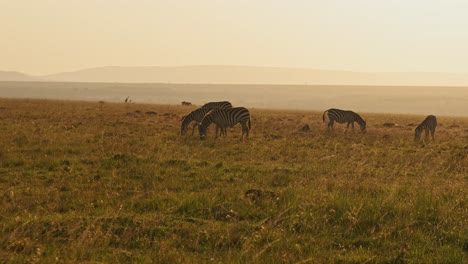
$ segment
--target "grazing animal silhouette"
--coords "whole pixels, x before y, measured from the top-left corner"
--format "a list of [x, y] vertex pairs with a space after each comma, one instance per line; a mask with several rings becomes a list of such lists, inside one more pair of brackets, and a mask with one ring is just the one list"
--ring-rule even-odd
[[[238, 107], [236, 108], [231, 108], [223, 109], [219, 108], [211, 111], [204, 117], [199, 127], [200, 138], [203, 139], [206, 137], [207, 129], [211, 123], [215, 123], [217, 125], [215, 137], [216, 139], [218, 136], [219, 128], [221, 128], [221, 133], [227, 128], [235, 125], [239, 123], [242, 125], [242, 133], [241, 139], [242, 141], [245, 134], [247, 139], [248, 139], [250, 128], [251, 130], [251, 124], [250, 113], [246, 108], [242, 107]], [[225, 130], [224, 133], [226, 135]]]
[[354, 130], [354, 122], [358, 123], [360, 126], [361, 132], [364, 133], [366, 132], [366, 121], [358, 114], [352, 111], [346, 110], [342, 110], [333, 108], [325, 111], [324, 110], [323, 117], [323, 122], [325, 122], [325, 116], [328, 112], [329, 121], [328, 126], [329, 129], [333, 128], [333, 125], [335, 121], [339, 123], [347, 123], [347, 125], [346, 129], [348, 129], [350, 124], [352, 125], [352, 129]]
[[425, 139], [427, 139], [430, 131], [432, 138], [433, 141], [434, 139], [434, 135], [437, 124], [437, 120], [435, 116], [433, 115], [428, 115], [420, 125], [416, 127], [415, 132], [415, 136], [414, 140], [416, 141], [420, 141], [422, 132], [424, 129], [425, 133]]
[[205, 115], [209, 112], [213, 110], [214, 109], [204, 108], [198, 108], [185, 116], [181, 119], [182, 123], [181, 124], [181, 135], [185, 135], [188, 129], [189, 124], [193, 121], [195, 121], [195, 123], [192, 130], [192, 136], [194, 133], [194, 131], [197, 126], [201, 123]]

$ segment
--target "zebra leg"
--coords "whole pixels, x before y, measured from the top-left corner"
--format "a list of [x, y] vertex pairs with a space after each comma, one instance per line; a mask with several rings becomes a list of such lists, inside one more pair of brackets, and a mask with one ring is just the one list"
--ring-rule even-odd
[[332, 119], [331, 118], [328, 124], [328, 128], [329, 130], [333, 128], [334, 120]]
[[426, 129], [425, 132], [425, 139], [426, 141], [429, 137], [429, 129]]
[[345, 133], [347, 133], [350, 125], [352, 123], [348, 122], [346, 128], [345, 129]]
[[435, 129], [432, 129], [431, 132], [432, 139], [434, 142], [435, 138], [434, 140]]

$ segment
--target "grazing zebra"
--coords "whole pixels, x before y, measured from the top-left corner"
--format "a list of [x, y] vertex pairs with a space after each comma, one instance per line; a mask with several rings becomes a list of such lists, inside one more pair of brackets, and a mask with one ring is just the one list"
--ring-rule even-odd
[[434, 140], [434, 137], [435, 129], [437, 125], [437, 121], [435, 116], [433, 115], [428, 115], [420, 125], [416, 127], [415, 132], [415, 136], [414, 140], [417, 141], [419, 141], [423, 130], [425, 131], [425, 139], [427, 139], [429, 135], [429, 132], [431, 132], [432, 140]]
[[242, 107], [238, 107], [234, 108], [220, 109], [222, 108], [215, 109], [208, 113], [203, 119], [199, 127], [200, 138], [203, 139], [206, 137], [207, 130], [210, 124], [214, 123], [217, 125], [215, 137], [217, 139], [219, 128], [221, 128], [221, 134], [223, 131], [226, 136], [226, 128], [231, 127], [241, 122], [242, 128], [242, 133], [241, 140], [243, 140], [245, 133], [248, 140], [249, 133], [251, 126], [250, 113], [246, 108]]
[[232, 104], [230, 102], [226, 101], [221, 101], [217, 102], [211, 102], [207, 103], [200, 108], [208, 108], [212, 109], [217, 108], [232, 108]]
[[362, 119], [362, 117], [358, 114], [352, 111], [343, 110], [337, 109], [332, 108], [327, 110], [323, 113], [323, 122], [325, 122], [325, 114], [328, 113], [329, 120], [328, 127], [329, 129], [332, 128], [335, 121], [339, 123], [347, 123], [347, 125], [346, 129], [348, 129], [350, 124], [352, 125], [352, 129], [354, 130], [354, 122], [358, 123], [360, 126], [361, 132], [364, 133], [366, 132], [366, 121]]
[[[193, 127], [192, 132], [192, 136], [194, 133], [194, 131], [196, 127], [200, 124], [204, 116], [210, 111], [216, 108], [231, 108], [232, 106], [230, 102], [224, 101], [220, 101], [222, 102], [211, 102], [206, 104], [200, 108], [193, 111], [188, 114], [181, 119], [182, 122], [181, 127], [181, 135], [187, 134], [186, 133], [189, 125], [192, 121], [196, 122]], [[223, 128], [221, 132], [225, 135], [226, 134], [224, 129]], [[181, 103], [187, 103], [185, 101]]]
[[194, 133], [194, 131], [196, 127], [200, 125], [205, 115], [209, 112], [213, 110], [214, 109], [206, 108], [199, 108], [195, 110], [186, 115], [187, 116], [182, 117], [181, 122], [182, 120], [181, 127], [181, 135], [185, 135], [191, 122], [195, 120], [195, 123], [192, 129], [192, 136]]

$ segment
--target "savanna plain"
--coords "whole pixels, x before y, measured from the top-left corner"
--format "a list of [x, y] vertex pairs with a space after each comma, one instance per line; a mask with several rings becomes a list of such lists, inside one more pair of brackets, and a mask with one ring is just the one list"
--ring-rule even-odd
[[[465, 263], [468, 257], [468, 117], [439, 117], [434, 141], [413, 142], [414, 129], [426, 116], [414, 115], [359, 113], [368, 123], [366, 134], [344, 130], [345, 125], [336, 123], [334, 131], [328, 132], [322, 120], [322, 112], [251, 109], [252, 129], [249, 141], [240, 142], [241, 128], [237, 126], [229, 129], [227, 137], [214, 138], [214, 127], [210, 128], [207, 140], [202, 141], [195, 135], [180, 136], [180, 118], [195, 108], [172, 105], [15, 99], [0, 99], [0, 262], [13, 263], [317, 263]], [[255, 195], [244, 195], [250, 189], [261, 190]]]

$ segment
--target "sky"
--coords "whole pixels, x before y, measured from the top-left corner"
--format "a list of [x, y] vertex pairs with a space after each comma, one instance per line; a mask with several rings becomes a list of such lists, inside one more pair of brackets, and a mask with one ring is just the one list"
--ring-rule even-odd
[[9, 70], [41, 75], [101, 66], [171, 66], [194, 65], [240, 65], [286, 67], [374, 72], [468, 72], [468, 0], [302, 0], [76, 0], [0, 0], [0, 70]]

